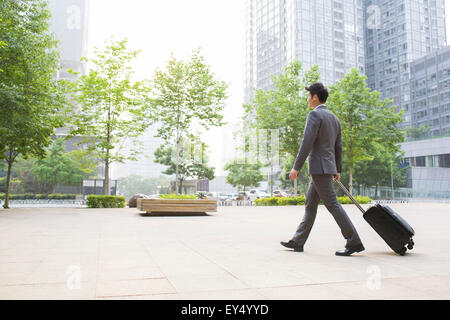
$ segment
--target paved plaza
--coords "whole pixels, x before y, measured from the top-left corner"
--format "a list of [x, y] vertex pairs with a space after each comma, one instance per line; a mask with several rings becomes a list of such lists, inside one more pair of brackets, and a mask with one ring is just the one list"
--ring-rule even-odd
[[450, 204], [426, 203], [392, 204], [391, 207], [406, 219], [416, 231], [415, 248], [402, 257], [394, 254], [365, 221], [356, 207], [351, 205], [344, 206], [362, 238], [366, 251], [350, 257], [336, 257], [334, 252], [344, 248], [345, 242], [335, 222], [325, 207], [321, 206], [312, 233], [303, 253], [297, 253], [282, 247], [279, 242], [291, 238], [303, 214], [304, 207], [219, 207], [218, 212], [203, 216], [159, 217], [143, 216], [135, 209], [44, 208], [0, 210], [0, 299], [234, 299], [238, 300], [307, 299], [450, 299]]

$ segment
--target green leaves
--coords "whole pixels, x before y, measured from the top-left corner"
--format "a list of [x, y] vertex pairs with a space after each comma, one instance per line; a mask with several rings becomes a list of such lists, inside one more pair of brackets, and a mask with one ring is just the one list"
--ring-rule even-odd
[[65, 147], [62, 139], [57, 139], [47, 151], [47, 156], [43, 159], [39, 159], [31, 171], [39, 182], [47, 184], [54, 188], [57, 184], [72, 185], [78, 185], [82, 183], [83, 178], [83, 174], [77, 162], [69, 156], [70, 154], [65, 153]]
[[173, 141], [174, 137], [178, 138], [182, 134], [190, 134], [194, 128], [194, 123], [197, 129], [207, 129], [211, 127], [223, 125], [223, 117], [220, 113], [224, 109], [227, 96], [226, 92], [228, 85], [224, 82], [216, 79], [209, 66], [205, 63], [204, 59], [199, 50], [195, 50], [192, 54], [189, 61], [178, 60], [172, 55], [164, 70], [158, 69], [156, 71], [152, 83], [153, 94], [152, 101], [154, 108], [155, 116], [160, 124], [157, 135], [166, 141]]
[[[206, 129], [224, 124], [223, 117], [220, 113], [224, 108], [227, 96], [226, 92], [228, 85], [224, 82], [216, 79], [210, 68], [205, 62], [199, 50], [194, 50], [189, 61], [178, 60], [172, 55], [166, 66], [165, 71], [157, 68], [152, 83], [153, 94], [152, 101], [154, 115], [158, 120], [159, 127], [156, 135], [168, 143], [172, 142], [176, 147], [176, 153], [179, 153], [181, 138], [183, 134], [187, 136], [196, 133], [195, 130]], [[211, 170], [204, 171], [205, 167], [201, 166], [193, 170], [205, 177], [213, 176]], [[179, 161], [178, 156], [175, 160], [175, 167], [176, 183], [179, 179]], [[187, 168], [180, 169], [187, 172]]]
[[381, 154], [391, 155], [390, 160], [398, 155], [400, 151], [400, 143], [404, 141], [404, 132], [398, 126], [402, 120], [402, 113], [395, 113], [395, 107], [388, 107], [392, 102], [392, 100], [386, 99], [382, 100], [379, 92], [370, 90], [366, 84], [366, 76], [360, 74], [358, 69], [352, 69], [350, 73], [340, 80], [336, 85], [330, 86], [330, 96], [327, 104], [330, 110], [335, 113], [341, 122], [342, 130], [343, 152], [343, 160], [350, 173], [350, 186], [352, 186], [352, 177], [356, 164], [361, 161], [370, 161]]
[[[200, 139], [194, 136], [188, 136], [189, 140], [180, 149], [178, 160], [178, 168], [179, 180], [184, 180], [188, 178], [206, 179], [213, 180], [214, 178], [214, 168], [208, 166], [207, 148], [205, 144], [200, 141]], [[169, 175], [176, 174], [176, 168], [177, 164], [176, 159], [176, 149], [172, 146], [161, 145], [155, 152], [155, 162], [169, 167], [164, 172], [164, 174]]]
[[47, 1], [41, 0], [26, 0], [20, 1], [4, 0], [0, 6], [0, 33], [1, 37], [0, 54], [1, 67], [0, 78], [0, 158], [6, 158], [9, 163], [5, 207], [8, 207], [9, 184], [12, 166], [18, 155], [44, 157], [46, 147], [52, 142], [51, 137], [55, 128], [62, 127], [65, 121], [66, 99], [63, 83], [53, 79], [59, 65], [59, 54], [56, 47], [57, 43], [49, 31], [50, 12], [47, 7]]
[[248, 163], [243, 159], [235, 159], [225, 165], [224, 169], [229, 172], [226, 178], [226, 182], [236, 187], [243, 186], [245, 191], [245, 187], [258, 187], [260, 182], [264, 180], [265, 178], [260, 171], [262, 164], [258, 162], [256, 163]]
[[[87, 151], [95, 157], [105, 163], [105, 180], [109, 179], [109, 165], [114, 162], [123, 162], [127, 160], [136, 160], [136, 156], [143, 150], [137, 139], [152, 122], [152, 118], [149, 101], [150, 90], [146, 80], [132, 82], [133, 72], [130, 64], [140, 51], [128, 50], [126, 46], [127, 38], [116, 42], [111, 39], [106, 42], [106, 47], [103, 51], [95, 50], [96, 58], [92, 60], [94, 66], [88, 74], [80, 78], [71, 88], [72, 97], [76, 104], [72, 117], [74, 127], [71, 131], [71, 136], [81, 135], [85, 138], [80, 142], [88, 144]], [[109, 192], [107, 184], [105, 182], [105, 193]], [[126, 147], [128, 152], [123, 152]]]

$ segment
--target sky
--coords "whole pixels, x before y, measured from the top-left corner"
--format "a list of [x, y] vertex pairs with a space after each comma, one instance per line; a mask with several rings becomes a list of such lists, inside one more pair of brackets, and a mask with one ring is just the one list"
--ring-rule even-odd
[[[210, 147], [210, 164], [217, 168], [216, 175], [223, 175], [222, 168], [225, 162], [234, 157], [232, 134], [236, 123], [242, 115], [242, 108], [244, 84], [244, 63], [245, 19], [244, 0], [90, 0], [89, 40], [89, 48], [88, 55], [92, 55], [95, 47], [102, 48], [106, 38], [112, 36], [116, 39], [129, 38], [129, 49], [138, 49], [143, 50], [135, 62], [136, 77], [140, 79], [153, 77], [155, 68], [164, 66], [172, 52], [178, 60], [187, 58], [192, 50], [200, 48], [207, 62], [218, 78], [229, 83], [227, 106], [224, 112], [225, 120], [229, 125], [221, 128], [213, 129], [204, 133], [203, 139]], [[447, 38], [450, 39], [450, 19], [447, 18]], [[446, 0], [447, 16], [450, 17], [450, 0]]]

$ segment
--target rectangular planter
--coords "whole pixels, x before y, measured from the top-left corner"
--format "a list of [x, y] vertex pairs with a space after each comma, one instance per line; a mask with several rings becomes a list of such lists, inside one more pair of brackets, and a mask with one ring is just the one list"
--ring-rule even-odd
[[137, 199], [137, 209], [149, 213], [196, 213], [217, 212], [217, 200], [193, 199], [194, 200], [188, 199], [141, 199]]

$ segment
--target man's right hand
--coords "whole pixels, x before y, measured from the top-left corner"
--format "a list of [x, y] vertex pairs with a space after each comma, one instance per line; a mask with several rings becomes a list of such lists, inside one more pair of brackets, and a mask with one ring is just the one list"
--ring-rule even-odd
[[300, 172], [294, 169], [292, 169], [290, 173], [289, 177], [291, 181], [296, 180], [298, 177], [298, 173]]
[[338, 173], [338, 174], [333, 176], [333, 180], [334, 182], [339, 181], [340, 183], [341, 177], [340, 173]]

